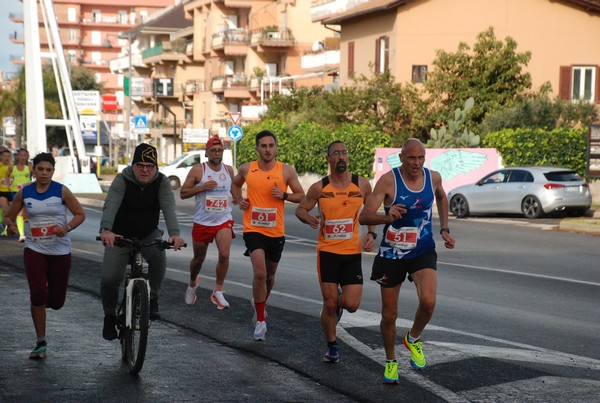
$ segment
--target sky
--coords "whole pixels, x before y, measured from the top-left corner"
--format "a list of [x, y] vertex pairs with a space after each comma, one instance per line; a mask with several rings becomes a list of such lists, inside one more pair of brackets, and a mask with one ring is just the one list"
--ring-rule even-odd
[[13, 34], [16, 30], [22, 38], [23, 30], [23, 24], [19, 24], [12, 22], [9, 18], [9, 13], [13, 13], [19, 15], [23, 15], [23, 3], [18, 0], [2, 0], [2, 10], [5, 10], [0, 15], [0, 70], [7, 72], [16, 72], [20, 65], [13, 65], [10, 61], [10, 55], [14, 55], [21, 56], [23, 53], [23, 46], [19, 44], [14, 44], [9, 40], [9, 35]]

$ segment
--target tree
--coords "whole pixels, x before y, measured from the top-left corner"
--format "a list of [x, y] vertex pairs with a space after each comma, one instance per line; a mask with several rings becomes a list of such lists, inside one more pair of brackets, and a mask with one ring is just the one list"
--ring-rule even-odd
[[460, 43], [456, 52], [447, 52], [443, 50], [439, 50], [433, 63], [434, 69], [430, 72], [424, 85], [429, 94], [433, 114], [439, 122], [443, 122], [450, 113], [472, 96], [475, 100], [475, 105], [469, 114], [467, 126], [473, 128], [481, 123], [486, 114], [504, 108], [512, 106], [518, 98], [525, 90], [530, 89], [532, 84], [530, 74], [523, 72], [523, 68], [527, 65], [531, 58], [531, 53], [527, 51], [522, 53], [517, 52], [517, 42], [510, 37], [506, 37], [504, 41], [497, 39], [494, 33], [494, 29], [490, 27], [478, 35], [473, 50], [464, 42]]

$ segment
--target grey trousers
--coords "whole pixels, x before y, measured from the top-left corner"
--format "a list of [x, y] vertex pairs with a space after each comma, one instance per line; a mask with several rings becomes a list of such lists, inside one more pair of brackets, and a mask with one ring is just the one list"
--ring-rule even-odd
[[[102, 266], [101, 293], [103, 309], [105, 314], [115, 314], [119, 297], [120, 287], [123, 280], [126, 268], [129, 262], [129, 247], [109, 247], [105, 248]], [[147, 247], [142, 249], [142, 254], [144, 259], [148, 264], [148, 271], [151, 291], [150, 295], [151, 301], [158, 298], [160, 288], [164, 278], [166, 270], [166, 253], [155, 247]], [[151, 242], [157, 238], [162, 238], [163, 230], [157, 229], [142, 241], [145, 243]]]

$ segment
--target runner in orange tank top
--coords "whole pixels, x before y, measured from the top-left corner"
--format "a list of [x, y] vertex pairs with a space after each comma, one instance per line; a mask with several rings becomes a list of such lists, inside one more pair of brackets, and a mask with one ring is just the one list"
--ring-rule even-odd
[[[323, 307], [321, 313], [321, 323], [328, 346], [323, 361], [335, 363], [339, 361], [339, 347], [336, 336], [336, 326], [344, 309], [354, 313], [358, 308], [361, 300], [363, 285], [361, 258], [361, 250], [371, 251], [375, 237], [374, 226], [368, 226], [368, 233], [363, 239], [358, 218], [360, 211], [371, 191], [371, 186], [367, 180], [348, 171], [348, 150], [343, 142], [335, 141], [328, 146], [326, 158], [330, 167], [330, 175], [311, 185], [305, 197], [297, 207], [296, 215], [302, 222], [319, 229], [317, 248], [317, 266], [323, 299]], [[308, 213], [318, 204], [321, 215], [312, 216]]]
[[[253, 270], [253, 298], [256, 315], [255, 328], [253, 336], [254, 340], [264, 340], [267, 329], [265, 311], [266, 302], [274, 285], [275, 275], [281, 255], [285, 241], [284, 232], [284, 201], [298, 203], [305, 196], [296, 172], [292, 166], [276, 161], [277, 144], [275, 135], [268, 131], [261, 131], [256, 136], [256, 150], [259, 156], [259, 160], [243, 164], [233, 180], [231, 191], [236, 200], [242, 200], [239, 204], [240, 209], [244, 211], [244, 228], [243, 237], [251, 259]], [[247, 183], [247, 198], [242, 197], [242, 186]], [[287, 193], [288, 186], [293, 193]]]

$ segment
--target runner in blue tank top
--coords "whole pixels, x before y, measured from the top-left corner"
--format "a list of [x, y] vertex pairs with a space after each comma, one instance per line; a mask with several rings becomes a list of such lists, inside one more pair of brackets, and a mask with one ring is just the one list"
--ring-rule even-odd
[[[374, 225], [385, 224], [379, 251], [373, 263], [371, 279], [380, 284], [382, 301], [382, 316], [380, 326], [386, 354], [386, 363], [383, 382], [387, 384], [399, 384], [398, 367], [395, 354], [396, 324], [400, 288], [406, 277], [415, 283], [419, 302], [412, 328], [405, 334], [403, 342], [411, 354], [411, 364], [416, 370], [424, 369], [427, 364], [419, 337], [432, 316], [436, 301], [437, 277], [436, 269], [437, 257], [432, 229], [432, 210], [434, 198], [437, 206], [441, 226], [440, 233], [445, 243], [445, 247], [451, 249], [456, 245], [448, 227], [448, 201], [442, 185], [441, 175], [424, 167], [425, 155], [425, 147], [419, 140], [412, 138], [404, 143], [400, 156], [402, 166], [393, 169], [380, 178], [359, 217], [360, 225]], [[384, 215], [376, 212], [384, 202]]]

